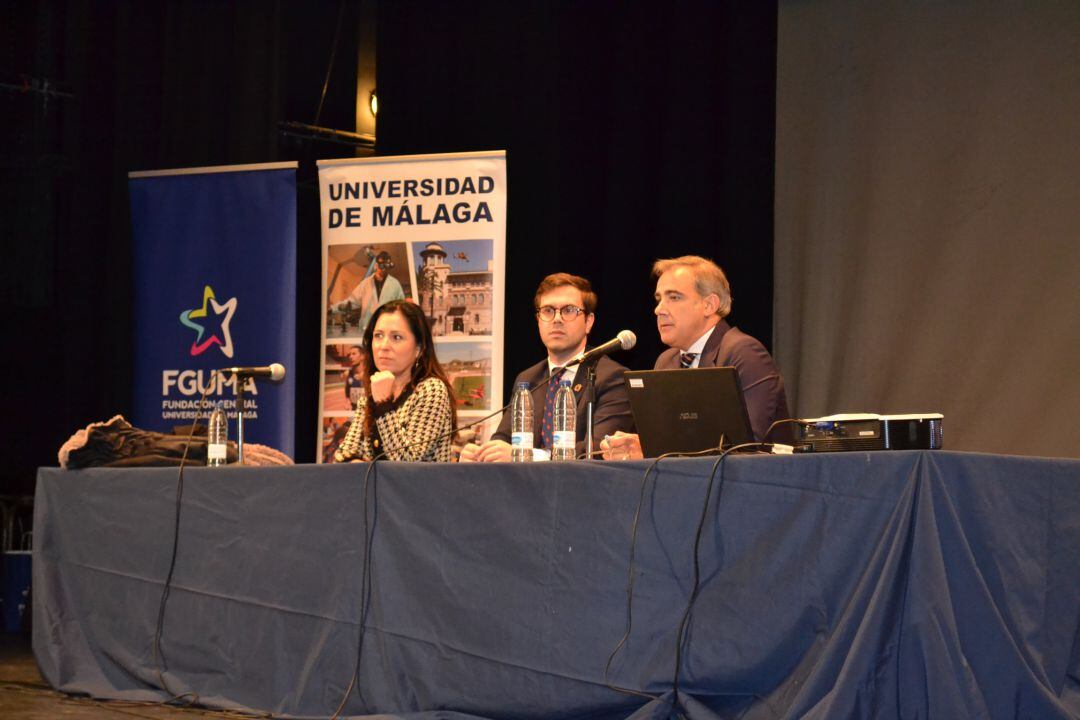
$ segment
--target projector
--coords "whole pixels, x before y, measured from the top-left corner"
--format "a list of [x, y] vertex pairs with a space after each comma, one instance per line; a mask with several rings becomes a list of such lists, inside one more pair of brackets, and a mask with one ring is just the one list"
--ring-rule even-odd
[[818, 452], [927, 449], [942, 449], [942, 433], [943, 415], [939, 413], [922, 414], [883, 415], [873, 414], [841, 414], [813, 419], [801, 419], [796, 422], [795, 452]]

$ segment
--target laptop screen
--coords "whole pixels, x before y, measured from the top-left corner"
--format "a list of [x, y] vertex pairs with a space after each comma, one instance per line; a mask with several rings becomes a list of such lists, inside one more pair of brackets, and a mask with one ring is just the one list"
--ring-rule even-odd
[[696, 452], [724, 448], [754, 440], [736, 370], [732, 367], [639, 371], [627, 371], [624, 376], [644, 456], [653, 457], [672, 452]]

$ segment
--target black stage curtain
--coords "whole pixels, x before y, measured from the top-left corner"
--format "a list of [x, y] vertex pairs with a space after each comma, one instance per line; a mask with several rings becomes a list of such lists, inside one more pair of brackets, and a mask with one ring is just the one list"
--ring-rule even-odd
[[626, 327], [638, 333], [638, 349], [617, 359], [634, 368], [650, 368], [662, 348], [655, 329], [650, 268], [656, 258], [692, 253], [713, 257], [728, 271], [735, 296], [733, 322], [769, 345], [772, 319], [772, 232], [776, 3], [385, 2], [380, 5], [378, 35], [379, 155], [505, 149], [508, 153], [509, 203], [506, 389], [517, 372], [543, 357], [532, 313], [533, 290], [545, 274], [563, 270], [590, 277], [601, 299], [592, 339], [603, 342]]
[[5, 413], [6, 466], [0, 473], [0, 492], [30, 493], [36, 466], [55, 464], [58, 445], [79, 427], [129, 410], [132, 341], [130, 322], [130, 244], [127, 173], [136, 170], [301, 160], [299, 284], [302, 322], [297, 331], [303, 365], [288, 369], [298, 377], [298, 446], [313, 455], [315, 431], [314, 396], [318, 362], [318, 209], [313, 160], [352, 152], [343, 146], [302, 144], [278, 135], [279, 120], [314, 122], [339, 15], [343, 29], [320, 124], [349, 130], [354, 120], [358, 2], [315, 2], [250, 0], [226, 3], [179, 0], [149, 3], [73, 0], [37, 3], [6, 3], [0, 10], [0, 71], [6, 86], [39, 85], [46, 78], [57, 95], [4, 89], [0, 94], [4, 150], [0, 155], [0, 197], [3, 203], [4, 262], [0, 262], [0, 292], [6, 309], [2, 381], [3, 396], [19, 410]]

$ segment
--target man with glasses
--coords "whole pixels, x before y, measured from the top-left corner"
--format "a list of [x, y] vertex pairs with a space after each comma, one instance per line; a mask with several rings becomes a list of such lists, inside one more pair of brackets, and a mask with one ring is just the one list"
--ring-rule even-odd
[[[586, 429], [586, 397], [583, 372], [577, 366], [561, 369], [570, 361], [585, 351], [588, 335], [594, 323], [597, 297], [587, 279], [566, 273], [557, 273], [548, 276], [541, 282], [534, 297], [539, 335], [548, 352], [547, 358], [519, 374], [514, 383], [527, 382], [532, 390], [534, 418], [534, 440], [537, 447], [551, 449], [552, 429], [549, 420], [555, 392], [560, 381], [569, 380], [577, 402], [577, 455], [583, 454]], [[596, 366], [595, 402], [593, 412], [595, 438], [634, 428], [627, 392], [622, 379], [626, 368], [607, 357], [601, 357]], [[511, 454], [511, 413], [507, 411], [492, 438], [482, 445], [468, 444], [462, 449], [460, 461], [509, 461]]]

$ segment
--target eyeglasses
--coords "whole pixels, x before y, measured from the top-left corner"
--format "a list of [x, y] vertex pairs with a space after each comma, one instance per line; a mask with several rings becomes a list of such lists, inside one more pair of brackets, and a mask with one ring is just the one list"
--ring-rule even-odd
[[553, 322], [557, 314], [565, 322], [571, 322], [586, 311], [582, 308], [571, 305], [567, 305], [560, 308], [549, 306], [540, 307], [537, 311], [537, 317], [544, 322]]

